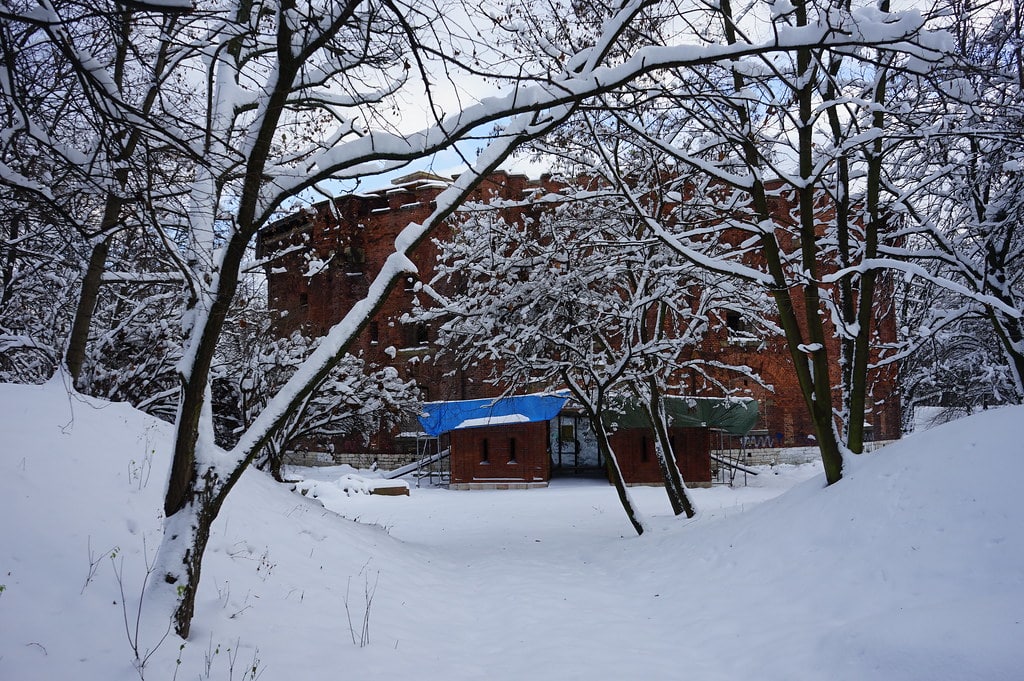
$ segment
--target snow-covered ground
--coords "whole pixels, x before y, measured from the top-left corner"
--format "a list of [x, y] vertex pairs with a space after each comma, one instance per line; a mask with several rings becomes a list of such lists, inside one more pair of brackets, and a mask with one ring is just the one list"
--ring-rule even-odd
[[0, 680], [65, 679], [117, 681], [138, 678], [131, 641], [137, 639], [145, 679], [246, 679], [280, 679], [561, 680], [580, 679], [809, 680], [832, 679], [1021, 679], [1024, 668], [1024, 517], [1018, 493], [1024, 425], [1024, 407], [994, 410], [928, 431], [853, 461], [843, 482], [826, 489], [817, 466], [795, 466], [766, 471], [745, 488], [693, 490], [702, 513], [691, 522], [671, 517], [662, 489], [633, 489], [652, 531], [634, 537], [610, 486], [592, 481], [559, 481], [542, 490], [462, 492], [413, 487], [409, 497], [367, 496], [353, 476], [341, 487], [332, 482], [350, 471], [295, 471], [314, 479], [317, 499], [301, 496], [255, 472], [245, 475], [215, 525], [190, 641], [167, 637], [167, 613], [160, 602], [139, 601], [146, 560], [158, 543], [170, 428], [126, 407], [69, 396], [57, 382], [42, 387], [0, 386]]

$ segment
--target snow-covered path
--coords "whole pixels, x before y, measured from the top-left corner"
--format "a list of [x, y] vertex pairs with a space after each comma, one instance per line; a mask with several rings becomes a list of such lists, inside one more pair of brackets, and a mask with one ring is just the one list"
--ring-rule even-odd
[[[635, 673], [636, 656], [641, 656], [652, 678], [673, 678], [682, 659], [710, 673], [724, 661], [700, 653], [707, 644], [682, 640], [684, 626], [666, 632], [665, 622], [687, 617], [692, 625], [714, 632], [720, 624], [700, 625], [702, 615], [685, 615], [676, 599], [661, 594], [677, 588], [684, 572], [665, 574], [656, 563], [638, 572], [635, 552], [644, 552], [657, 535], [687, 524], [711, 529], [720, 519], [740, 515], [821, 471], [817, 466], [787, 467], [750, 480], [751, 486], [692, 490], [702, 514], [693, 521], [672, 517], [663, 489], [633, 488], [632, 493], [648, 519], [649, 535], [635, 537], [611, 486], [599, 480], [555, 479], [549, 488], [533, 490], [452, 492], [434, 488], [413, 488], [410, 497], [341, 496], [321, 499], [326, 507], [361, 522], [379, 525], [414, 551], [429, 569], [405, 577], [425, 599], [439, 598], [436, 606], [423, 609], [425, 628], [449, 631], [451, 636], [418, 652], [428, 677], [443, 676], [453, 664], [460, 672], [451, 678], [479, 678], [492, 674], [497, 659], [508, 678], [593, 679], [593, 670], [601, 669], [601, 678], [628, 678]], [[714, 588], [729, 590], [729, 585], [697, 584], [698, 593]], [[329, 480], [330, 471], [303, 471]], [[682, 654], [687, 646], [698, 654]]]

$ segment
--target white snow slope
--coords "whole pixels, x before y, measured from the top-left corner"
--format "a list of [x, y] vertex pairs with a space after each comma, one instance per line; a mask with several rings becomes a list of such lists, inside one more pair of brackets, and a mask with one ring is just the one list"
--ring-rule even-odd
[[[127, 407], [69, 396], [58, 382], [42, 386], [0, 386], [0, 680], [227, 679], [259, 679], [587, 680], [955, 680], [1024, 679], [1024, 515], [1018, 490], [1024, 439], [1024, 407], [994, 410], [925, 432], [851, 462], [845, 480], [827, 489], [816, 466], [787, 468], [757, 476], [750, 488], [694, 490], [703, 512], [692, 522], [672, 518], [662, 490], [638, 487], [635, 494], [652, 527], [642, 538], [633, 536], [610, 486], [586, 481], [559, 482], [544, 490], [464, 492], [414, 488], [410, 497], [321, 495], [325, 507], [253, 471], [243, 477], [214, 528], [191, 637], [185, 644], [167, 632], [167, 604], [146, 599], [137, 618], [145, 561], [159, 543], [161, 498], [167, 470], [170, 428]], [[133, 638], [146, 661], [141, 671], [134, 662]], [[123, 599], [114, 568], [122, 569]]]

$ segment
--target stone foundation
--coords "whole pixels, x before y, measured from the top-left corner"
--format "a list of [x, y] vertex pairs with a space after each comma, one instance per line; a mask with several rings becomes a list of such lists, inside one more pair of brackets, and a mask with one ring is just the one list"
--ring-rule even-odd
[[548, 482], [473, 482], [469, 483], [454, 483], [449, 485], [449, 489], [462, 491], [469, 490], [521, 490], [545, 488], [549, 486]]
[[371, 469], [376, 462], [378, 470], [392, 470], [417, 461], [415, 454], [399, 452], [346, 452], [336, 453], [315, 451], [313, 452], [289, 452], [285, 454], [284, 460], [287, 465], [312, 467], [319, 466], [349, 465], [357, 469]]

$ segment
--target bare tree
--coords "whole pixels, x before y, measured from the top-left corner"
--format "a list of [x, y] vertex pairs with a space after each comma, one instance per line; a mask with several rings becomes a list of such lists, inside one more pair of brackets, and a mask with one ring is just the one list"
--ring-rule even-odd
[[[417, 387], [413, 381], [403, 381], [394, 368], [369, 365], [359, 357], [345, 355], [281, 428], [277, 430], [253, 461], [254, 465], [281, 482], [285, 454], [316, 443], [331, 447], [336, 436], [369, 435], [414, 417], [420, 410]], [[222, 353], [232, 355], [223, 359], [223, 366], [214, 382], [215, 401], [223, 408], [215, 412], [218, 445], [228, 448], [234, 446], [239, 436], [263, 410], [280, 386], [290, 378], [319, 344], [319, 339], [310, 339], [297, 332], [286, 338], [279, 338], [271, 332], [269, 323], [248, 324], [235, 335], [235, 341], [222, 344]]]
[[[627, 514], [639, 534], [644, 528], [626, 489], [609, 436], [616, 426], [610, 414], [628, 403], [643, 409], [653, 427], [655, 450], [673, 512], [693, 517], [695, 511], [674, 460], [664, 395], [681, 392], [680, 380], [692, 374], [730, 369], [751, 376], [749, 367], [725, 367], [701, 358], [697, 350], [724, 310], [741, 302], [734, 285], [717, 286], [712, 276], [679, 257], [657, 240], [645, 237], [645, 227], [618, 193], [593, 184], [587, 189], [567, 185], [564, 195], [536, 196], [520, 204], [469, 205], [450, 242], [442, 244], [438, 272], [428, 291], [433, 293], [433, 306], [418, 313], [417, 319], [438, 321], [438, 345], [465, 364], [488, 361], [493, 373], [491, 379], [506, 390], [520, 388], [567, 389], [585, 413]], [[521, 219], [509, 218], [519, 207], [528, 210]], [[659, 194], [649, 197], [660, 204]]]
[[[84, 4], [60, 1], [44, 3], [30, 13], [31, 3], [14, 2], [4, 10], [13, 20], [4, 22], [0, 42], [4, 54], [2, 88], [6, 122], [7, 172], [0, 173], [0, 180], [10, 192], [46, 212], [55, 227], [77, 242], [82, 257], [80, 286], [61, 359], [73, 383], [84, 388], [80, 381], [91, 326], [109, 254], [127, 244], [125, 230], [149, 223], [154, 205], [168, 200], [176, 185], [166, 174], [181, 168], [168, 160], [167, 139], [154, 133], [160, 122], [158, 96], [166, 100], [174, 96], [165, 79], [172, 66], [172, 36], [180, 27], [179, 15], [169, 5], [156, 12], [122, 7], [115, 3]], [[130, 283], [124, 271], [119, 283]]]
[[[889, 286], [881, 246], [898, 238], [894, 216], [903, 204], [890, 188], [900, 185], [885, 158], [909, 138], [906, 128], [889, 128], [889, 110], [896, 107], [889, 85], [894, 73], [922, 70], [943, 58], [942, 42], [884, 4], [856, 10], [891, 28], [902, 25], [909, 39], [895, 44], [873, 29], [864, 32], [859, 50], [834, 49], [828, 45], [798, 47], [784, 55], [759, 53], [724, 64], [669, 72], [602, 95], [581, 108], [576, 129], [592, 133], [562, 134], [550, 143], [556, 151], [580, 138], [588, 142], [576, 147], [575, 163], [592, 165], [633, 201], [636, 214], [645, 220], [651, 234], [697, 265], [763, 291], [774, 300], [774, 320], [784, 336], [830, 484], [841, 478], [844, 454], [862, 451], [873, 367], [883, 361], [878, 349], [892, 340], [878, 323], [888, 296], [878, 294]], [[733, 47], [752, 44], [755, 36], [817, 26], [825, 32], [844, 31], [854, 22], [854, 5], [804, 2], [773, 6], [770, 18], [761, 24], [727, 1], [686, 11], [684, 23], [666, 15], [653, 16], [649, 27], [662, 36], [681, 30], [699, 40], [716, 40]], [[649, 210], [641, 199], [653, 190], [678, 197], [678, 210], [671, 220]], [[660, 175], [627, 157], [643, 158], [643, 148], [656, 150], [669, 158]], [[636, 180], [653, 176], [657, 189]], [[831, 336], [838, 338], [838, 353], [829, 349]]]
[[[907, 340], [912, 348], [921, 343], [935, 352], [936, 340], [946, 347], [980, 348], [976, 320], [987, 320], [1012, 386], [1002, 396], [1016, 402], [1024, 400], [1024, 207], [1024, 147], [1021, 136], [1024, 125], [1024, 77], [1022, 19], [1018, 3], [1000, 2], [978, 5], [953, 2], [949, 7], [961, 19], [949, 24], [956, 39], [955, 60], [933, 76], [933, 82], [914, 82], [913, 114], [930, 120], [935, 134], [919, 138], [902, 163], [916, 169], [915, 178], [922, 189], [906, 199], [904, 238], [893, 253], [911, 260], [919, 269], [907, 268], [907, 276], [920, 279], [916, 287], [931, 286], [941, 290], [929, 295], [935, 303], [908, 320], [916, 333]], [[961, 343], [952, 336], [971, 335]]]

